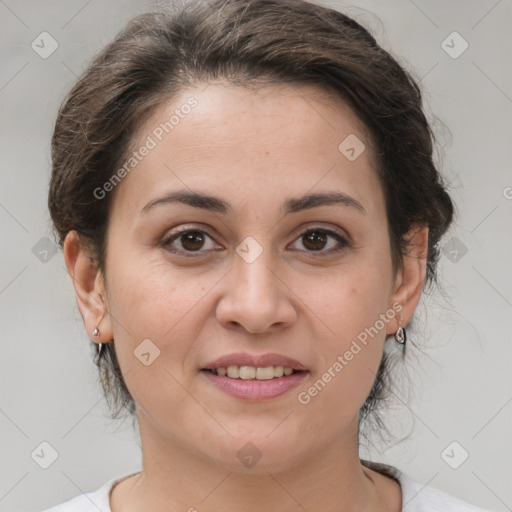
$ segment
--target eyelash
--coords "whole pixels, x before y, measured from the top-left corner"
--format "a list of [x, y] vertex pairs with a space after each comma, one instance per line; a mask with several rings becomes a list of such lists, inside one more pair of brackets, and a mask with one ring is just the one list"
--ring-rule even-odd
[[[349, 241], [343, 236], [333, 231], [323, 228], [317, 227], [319, 228], [310, 228], [298, 235], [298, 237], [294, 240], [298, 240], [306, 235], [312, 233], [320, 233], [337, 240], [338, 244], [338, 247], [327, 250], [306, 250], [307, 253], [324, 255], [328, 255], [342, 251], [349, 246]], [[189, 233], [197, 233], [206, 235], [208, 238], [213, 239], [208, 233], [203, 230], [186, 228], [164, 239], [160, 244], [163, 247], [169, 252], [191, 258], [200, 256], [206, 251], [200, 250], [194, 251], [178, 250], [169, 248], [171, 243], [180, 238], [180, 237]]]

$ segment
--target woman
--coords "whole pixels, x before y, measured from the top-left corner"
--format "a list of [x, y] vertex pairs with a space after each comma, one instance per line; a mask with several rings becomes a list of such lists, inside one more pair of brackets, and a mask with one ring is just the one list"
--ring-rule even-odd
[[155, 511], [279, 510], [370, 511], [482, 510], [414, 481], [395, 467], [359, 459], [360, 423], [370, 417], [386, 395], [389, 367], [386, 347], [395, 343], [405, 356], [408, 325], [426, 286], [434, 281], [440, 240], [452, 221], [453, 204], [432, 161], [432, 136], [421, 107], [421, 93], [413, 80], [361, 25], [338, 12], [299, 0], [211, 0], [139, 16], [96, 58], [61, 106], [52, 143], [53, 166], [48, 203], [88, 335], [98, 348], [98, 364], [107, 397], [138, 420], [144, 462], [141, 472], [112, 479], [95, 492], [79, 496], [50, 510]]

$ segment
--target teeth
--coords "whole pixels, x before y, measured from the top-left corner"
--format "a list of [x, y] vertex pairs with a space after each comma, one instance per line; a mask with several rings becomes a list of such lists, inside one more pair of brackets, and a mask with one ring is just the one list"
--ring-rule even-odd
[[227, 367], [227, 376], [231, 378], [239, 378], [240, 376], [240, 367], [238, 366], [233, 365]]
[[273, 379], [275, 375], [274, 369], [273, 365], [268, 367], [259, 367], [255, 369], [255, 378], [258, 380], [268, 380]]
[[256, 368], [248, 366], [240, 366], [239, 369], [239, 375], [240, 379], [247, 380], [256, 378]]
[[229, 378], [247, 380], [267, 380], [291, 375], [294, 371], [292, 368], [280, 366], [257, 367], [232, 365], [227, 367], [221, 367], [211, 370], [214, 373], [221, 376], [228, 376]]
[[284, 374], [284, 370], [283, 366], [275, 366], [274, 369], [274, 377], [282, 377]]

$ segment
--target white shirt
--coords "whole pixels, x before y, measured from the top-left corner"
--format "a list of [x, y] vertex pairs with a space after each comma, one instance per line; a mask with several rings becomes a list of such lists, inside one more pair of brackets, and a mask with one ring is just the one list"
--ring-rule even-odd
[[[402, 512], [490, 512], [458, 499], [432, 487], [427, 487], [414, 481], [396, 467], [384, 464], [365, 461], [364, 465], [376, 470], [378, 468], [381, 473], [385, 473], [399, 481], [402, 491]], [[119, 476], [111, 479], [98, 489], [75, 497], [61, 504], [46, 509], [41, 512], [111, 512], [109, 496], [114, 485], [124, 479], [136, 473], [132, 473]]]

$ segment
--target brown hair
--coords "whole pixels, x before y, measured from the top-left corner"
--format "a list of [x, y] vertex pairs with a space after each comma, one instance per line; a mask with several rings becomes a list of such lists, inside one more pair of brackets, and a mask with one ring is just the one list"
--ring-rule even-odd
[[[93, 191], [108, 181], [125, 159], [136, 131], [156, 107], [187, 88], [201, 82], [221, 80], [234, 85], [309, 84], [335, 94], [352, 108], [370, 132], [377, 161], [377, 173], [385, 195], [392, 259], [395, 270], [400, 266], [408, 244], [404, 236], [414, 225], [428, 225], [429, 231], [426, 286], [435, 280], [439, 240], [451, 223], [454, 207], [433, 161], [433, 135], [423, 112], [421, 92], [414, 80], [391, 55], [379, 46], [372, 35], [354, 20], [335, 10], [301, 0], [194, 0], [184, 4], [137, 16], [102, 50], [69, 93], [58, 114], [52, 141], [52, 168], [48, 204], [60, 245], [70, 230], [76, 230], [103, 273], [107, 245], [106, 234], [112, 194], [98, 200]], [[117, 408], [114, 418], [124, 409], [134, 415], [135, 405], [122, 377], [112, 341], [97, 361], [105, 394]], [[388, 357], [384, 353], [375, 383], [360, 412], [360, 420], [366, 419], [386, 395], [388, 376]]]

